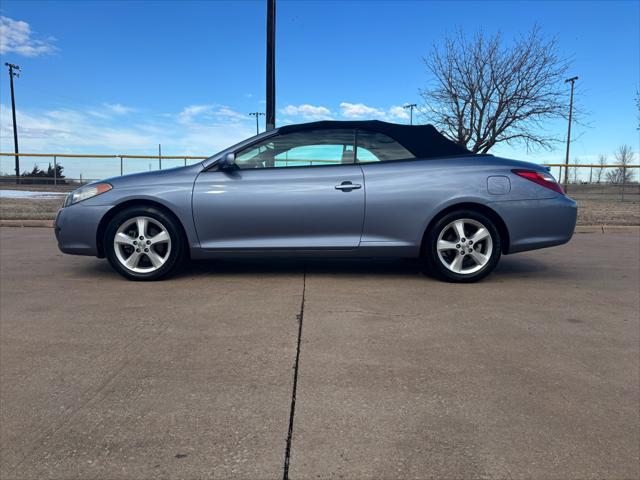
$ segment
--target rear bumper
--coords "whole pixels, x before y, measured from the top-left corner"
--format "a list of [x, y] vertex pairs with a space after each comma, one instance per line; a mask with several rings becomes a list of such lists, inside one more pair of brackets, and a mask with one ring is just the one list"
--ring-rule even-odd
[[565, 244], [572, 238], [575, 228], [577, 216], [577, 206], [575, 201], [563, 195], [558, 195], [552, 198], [535, 200], [495, 202], [490, 205], [504, 220], [508, 230], [510, 239], [508, 253], [514, 253]]
[[98, 227], [101, 220], [111, 207], [109, 206], [90, 206], [80, 203], [59, 210], [54, 223], [55, 233], [59, 248], [63, 253], [79, 255], [98, 256], [97, 237]]

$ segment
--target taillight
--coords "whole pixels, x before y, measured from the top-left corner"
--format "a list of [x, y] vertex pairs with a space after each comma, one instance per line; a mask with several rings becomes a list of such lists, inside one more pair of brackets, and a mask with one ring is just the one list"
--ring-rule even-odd
[[519, 176], [564, 195], [564, 192], [562, 188], [551, 174], [532, 170], [521, 170], [515, 169], [511, 171]]

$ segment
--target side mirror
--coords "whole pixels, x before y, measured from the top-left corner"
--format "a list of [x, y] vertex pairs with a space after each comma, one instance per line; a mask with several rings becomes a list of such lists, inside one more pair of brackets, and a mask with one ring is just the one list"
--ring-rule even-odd
[[235, 158], [235, 154], [233, 153], [227, 153], [219, 160], [218, 164], [220, 169], [223, 170], [232, 170], [236, 168]]

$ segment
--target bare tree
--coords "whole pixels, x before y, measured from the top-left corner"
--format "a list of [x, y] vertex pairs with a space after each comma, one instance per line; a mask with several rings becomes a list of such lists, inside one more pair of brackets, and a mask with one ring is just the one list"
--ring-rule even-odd
[[606, 177], [608, 182], [616, 184], [628, 183], [633, 180], [633, 170], [625, 167], [631, 165], [634, 159], [634, 153], [631, 147], [627, 145], [620, 146], [615, 154], [615, 162], [620, 166], [611, 171], [608, 172]]
[[573, 160], [572, 164], [570, 168], [570, 177], [568, 178], [572, 179], [572, 183], [576, 184], [579, 183], [578, 180], [578, 166], [580, 163], [580, 159], [576, 155]]
[[488, 38], [481, 31], [470, 38], [460, 31], [455, 36], [446, 38], [442, 48], [434, 46], [430, 54], [422, 59], [433, 78], [433, 84], [419, 92], [424, 100], [423, 114], [452, 140], [476, 153], [485, 153], [498, 143], [523, 143], [527, 148], [536, 147], [550, 148], [559, 139], [544, 131], [544, 125], [548, 120], [568, 116], [568, 98], [563, 82], [569, 65], [568, 61], [559, 56], [556, 39], [544, 39], [536, 26], [529, 34], [505, 46], [500, 34]]
[[608, 161], [608, 157], [604, 154], [600, 154], [598, 157], [598, 164], [599, 166], [596, 172], [596, 183], [599, 184], [601, 183], [604, 172], [606, 166]]

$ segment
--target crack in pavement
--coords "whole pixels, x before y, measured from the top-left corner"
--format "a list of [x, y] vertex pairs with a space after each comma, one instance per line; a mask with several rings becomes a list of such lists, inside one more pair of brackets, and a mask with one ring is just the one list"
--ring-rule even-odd
[[299, 312], [297, 315], [298, 325], [298, 329], [296, 353], [294, 367], [294, 374], [290, 410], [288, 431], [286, 443], [285, 455], [283, 469], [283, 480], [289, 480], [289, 467], [291, 455], [291, 451], [293, 427], [296, 403], [297, 381], [298, 379], [299, 363], [301, 348], [301, 339], [304, 314], [306, 287], [306, 266], [303, 275], [303, 286], [301, 303]]

